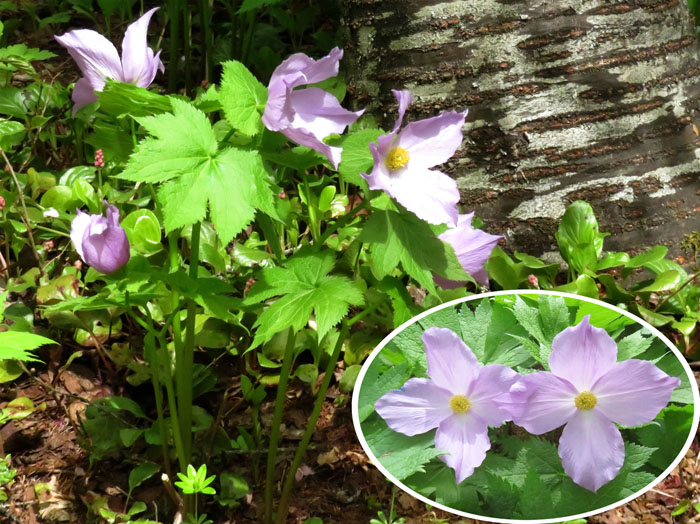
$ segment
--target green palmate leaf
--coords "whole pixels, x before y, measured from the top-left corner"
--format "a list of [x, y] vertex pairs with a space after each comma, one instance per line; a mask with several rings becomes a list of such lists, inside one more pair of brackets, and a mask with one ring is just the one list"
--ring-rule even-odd
[[452, 280], [465, 281], [469, 278], [460, 266], [452, 249], [439, 240], [429, 225], [408, 212], [388, 210], [374, 209], [361, 235], [361, 240], [371, 244], [371, 268], [376, 277], [381, 279], [395, 269], [400, 262], [408, 274], [429, 290], [436, 290], [432, 278], [433, 273]]
[[29, 352], [45, 344], [57, 344], [52, 340], [32, 333], [13, 331], [7, 331], [5, 332], [0, 332], [0, 360], [8, 360], [12, 359], [22, 361], [41, 361]]
[[[465, 483], [457, 485], [454, 471], [444, 465], [441, 461], [433, 460], [425, 465], [425, 472], [418, 472], [404, 481], [407, 486], [435, 499], [435, 501], [454, 509], [474, 513], [480, 513], [479, 496], [475, 487]], [[493, 484], [489, 483], [489, 488], [494, 488]]]
[[435, 449], [435, 435], [434, 431], [410, 437], [389, 429], [386, 424], [378, 415], [373, 415], [363, 426], [363, 431], [368, 445], [378, 459], [398, 480], [402, 480], [415, 473], [425, 471], [425, 465], [433, 458], [443, 454], [443, 451]]
[[394, 329], [423, 311], [414, 301], [408, 292], [405, 285], [397, 278], [387, 276], [379, 283], [378, 288], [386, 293], [391, 298], [393, 313]]
[[488, 473], [485, 476], [488, 483], [488, 489], [485, 494], [485, 505], [488, 510], [488, 514], [497, 517], [512, 517], [516, 510], [519, 499], [519, 489], [507, 480], [496, 475]]
[[343, 149], [342, 153], [341, 162], [339, 166], [339, 173], [346, 181], [362, 187], [366, 191], [368, 191], [368, 186], [366, 180], [359, 175], [362, 173], [369, 173], [373, 165], [373, 158], [370, 150], [368, 144], [377, 140], [385, 132], [379, 129], [366, 129], [348, 135], [342, 142]]
[[458, 335], [461, 331], [460, 318], [456, 309], [451, 307], [448, 307], [435, 312], [425, 317], [420, 321], [420, 325], [425, 329], [423, 330], [433, 327], [446, 328], [451, 330]]
[[636, 470], [644, 466], [649, 460], [656, 450], [656, 448], [645, 447], [634, 443], [626, 442], [625, 445], [625, 467], [631, 470]]
[[592, 207], [588, 203], [581, 201], [575, 201], [566, 211], [555, 236], [559, 245], [560, 251], [563, 257], [577, 273], [582, 273], [587, 270], [596, 271], [597, 263], [603, 249], [603, 240], [606, 235], [599, 232], [598, 225]]
[[29, 62], [45, 60], [52, 58], [56, 56], [54, 53], [36, 48], [30, 48], [23, 44], [15, 44], [0, 49], [0, 61], [9, 57], [15, 57], [20, 58]]
[[376, 359], [369, 368], [363, 380], [362, 387], [359, 391], [359, 406], [358, 413], [360, 422], [364, 422], [375, 410], [374, 405], [377, 400], [386, 393], [391, 390], [400, 388], [410, 377], [410, 369], [406, 362], [391, 367], [385, 372], [380, 374], [380, 364], [378, 359]]
[[387, 348], [395, 348], [403, 354], [413, 375], [419, 377], [427, 377], [427, 362], [425, 348], [421, 338], [424, 330], [417, 322], [407, 327], [397, 335], [387, 344]]
[[151, 182], [167, 182], [158, 190], [158, 198], [163, 207], [165, 232], [203, 220], [209, 203], [212, 219], [219, 237], [226, 244], [254, 218], [256, 207], [269, 212], [272, 208], [272, 193], [266, 180], [266, 173], [260, 157], [256, 152], [232, 148], [217, 151], [217, 141], [213, 130], [205, 114], [186, 102], [173, 99], [174, 114], [165, 114], [138, 120], [153, 136], [142, 141], [130, 159], [121, 177], [132, 181]]
[[536, 307], [530, 306], [519, 296], [517, 296], [513, 311], [517, 320], [527, 331], [534, 338], [541, 343], [546, 343], [547, 340], [542, 330], [539, 311]]
[[551, 487], [560, 482], [564, 476], [563, 467], [555, 444], [544, 439], [532, 438], [524, 443], [518, 452], [514, 463], [508, 467], [498, 466], [489, 469], [492, 473], [501, 477], [521, 489], [525, 483], [529, 472], [532, 468], [540, 477], [543, 483]]
[[129, 84], [111, 80], [107, 80], [104, 89], [97, 94], [101, 110], [110, 115], [118, 117], [125, 115], [136, 117], [144, 117], [150, 115], [164, 113], [172, 111], [171, 97], [161, 95], [143, 88]]
[[693, 411], [693, 405], [681, 407], [670, 405], [661, 412], [657, 419], [637, 429], [636, 433], [640, 443], [644, 446], [656, 449], [649, 460], [649, 464], [663, 471], [676, 457], [682, 448], [688, 436], [692, 425]]
[[617, 360], [620, 361], [633, 358], [645, 352], [651, 345], [654, 340], [652, 337], [643, 335], [641, 330], [623, 338], [617, 343], [618, 351]]
[[269, 340], [278, 332], [290, 327], [298, 331], [307, 323], [312, 313], [315, 315], [319, 340], [347, 314], [350, 305], [360, 305], [364, 303], [362, 292], [345, 276], [328, 276], [334, 265], [333, 253], [298, 253], [287, 261], [286, 267], [264, 268], [259, 280], [249, 293], [246, 303], [257, 303], [275, 296], [282, 296], [260, 314], [254, 325], [258, 328], [251, 349]]
[[538, 306], [541, 321], [542, 329], [547, 340], [550, 344], [554, 337], [569, 326], [571, 321], [571, 315], [565, 301], [562, 297], [551, 295], [539, 295]]
[[492, 312], [491, 303], [489, 300], [482, 300], [473, 312], [466, 303], [460, 310], [459, 314], [462, 337], [465, 342], [472, 350], [479, 360], [483, 362], [487, 334]]
[[554, 510], [554, 506], [551, 493], [534, 467], [530, 467], [526, 475], [525, 481], [520, 492], [519, 501], [520, 515], [528, 519], [537, 518], [549, 518]]
[[501, 304], [493, 303], [491, 319], [486, 334], [483, 363], [498, 363], [513, 367], [522, 364], [530, 359], [530, 355], [518, 342], [517, 337], [527, 337], [527, 332], [517, 321], [512, 311]]
[[183, 174], [199, 170], [203, 164], [210, 161], [217, 151], [217, 144], [215, 134], [205, 114], [184, 101], [172, 100], [173, 112], [150, 117], [137, 119], [142, 126], [154, 136], [144, 139], [139, 143], [135, 152], [131, 157], [120, 177], [131, 181], [152, 183], [165, 181]]
[[258, 134], [262, 129], [261, 113], [264, 109], [267, 99], [267, 90], [242, 63], [232, 60], [223, 63], [223, 73], [219, 98], [227, 120], [233, 127], [242, 133], [250, 136]]

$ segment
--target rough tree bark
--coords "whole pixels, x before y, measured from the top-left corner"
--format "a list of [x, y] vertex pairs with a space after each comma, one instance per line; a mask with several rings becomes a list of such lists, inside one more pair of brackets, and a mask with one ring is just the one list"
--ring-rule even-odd
[[700, 51], [693, 21], [684, 0], [458, 0], [441, 2], [433, 0], [344, 0], [349, 40], [346, 54], [350, 91], [357, 106], [367, 106], [391, 124], [396, 114], [391, 88], [412, 89], [416, 100], [408, 117], [423, 118], [447, 109], [469, 109], [465, 144], [447, 170], [458, 180], [465, 212], [474, 209], [487, 223], [486, 230], [505, 233], [509, 248], [539, 254], [555, 249], [554, 233], [567, 204], [579, 198], [592, 203], [604, 231], [612, 232], [605, 248], [637, 252], [653, 244], [664, 243], [678, 256], [683, 235], [700, 228], [699, 133]]

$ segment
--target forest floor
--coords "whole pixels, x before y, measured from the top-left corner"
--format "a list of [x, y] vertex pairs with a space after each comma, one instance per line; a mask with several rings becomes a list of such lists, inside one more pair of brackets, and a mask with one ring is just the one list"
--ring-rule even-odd
[[[12, 466], [18, 472], [9, 490], [9, 501], [0, 504], [0, 522], [28, 524], [58, 523], [85, 524], [92, 522], [87, 507], [99, 497], [106, 498], [111, 510], [124, 511], [129, 471], [137, 462], [137, 446], [130, 450], [133, 454], [90, 464], [90, 453], [81, 444], [79, 420], [89, 401], [116, 393], [137, 395], [138, 391], [114, 391], [111, 386], [102, 382], [88, 364], [73, 364], [57, 376], [51, 371], [36, 371], [34, 375], [0, 390], [1, 408], [18, 395], [29, 397], [36, 405], [46, 402], [46, 408], [22, 420], [11, 421], [0, 430], [3, 454], [12, 454]], [[288, 522], [297, 524], [313, 517], [322, 519], [323, 523], [366, 524], [381, 510], [388, 515], [392, 493], [391, 485], [371, 463], [358, 442], [351, 419], [350, 398], [331, 386], [304, 465], [300, 468]], [[591, 524], [700, 523], [700, 515], [691, 507], [700, 501], [700, 441], [697, 435], [685, 457], [669, 476], [645, 494], [625, 505], [588, 519]], [[238, 507], [225, 509], [209, 499], [204, 510], [216, 524], [259, 523], [263, 495], [259, 479], [264, 473], [264, 453], [238, 451], [213, 464], [210, 472], [233, 471], [244, 474], [254, 488]], [[307, 388], [295, 381], [290, 388], [286, 405], [280, 468], [286, 467], [312, 407], [312, 398]], [[401, 491], [396, 491], [395, 507], [397, 516], [406, 518], [406, 524], [431, 523], [466, 523], [479, 522], [432, 509]], [[168, 499], [163, 485], [156, 475], [133, 492], [131, 500], [142, 500], [152, 509], [160, 507], [162, 523]], [[223, 424], [230, 434], [237, 427], [250, 425], [251, 414], [241, 399], [234, 395], [224, 400], [227, 416]], [[274, 400], [262, 405], [261, 416], [264, 431], [272, 416]], [[682, 501], [690, 501], [690, 509], [679, 515], [671, 515]], [[236, 377], [228, 375], [225, 386], [235, 385]], [[278, 478], [286, 471], [280, 469]]]

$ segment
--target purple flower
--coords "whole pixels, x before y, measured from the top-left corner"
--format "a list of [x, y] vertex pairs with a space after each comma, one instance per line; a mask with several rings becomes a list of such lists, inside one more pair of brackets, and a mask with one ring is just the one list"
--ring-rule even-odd
[[455, 471], [458, 484], [470, 475], [483, 462], [490, 445], [486, 426], [498, 426], [511, 418], [506, 406], [501, 404], [501, 399], [507, 400], [509, 389], [518, 379], [518, 375], [508, 367], [498, 364], [493, 364], [482, 367], [473, 353], [459, 337], [449, 329], [432, 327], [424, 332], [422, 339], [425, 344], [429, 378], [410, 378], [401, 389], [388, 392], [375, 403], [375, 409], [392, 430], [411, 436], [437, 428], [435, 439], [435, 448], [447, 452], [439, 458]]
[[[483, 285], [488, 285], [488, 275], [484, 267], [493, 249], [502, 237], [501, 235], [492, 235], [471, 226], [474, 212], [467, 214], [459, 215], [456, 227], [449, 229], [437, 237], [452, 246], [463, 269], [479, 283]], [[436, 275], [435, 280], [442, 288], [450, 289], [462, 286], [465, 282], [448, 280]]]
[[164, 72], [164, 66], [159, 57], [160, 51], [156, 55], [147, 43], [147, 30], [151, 17], [158, 8], [153, 8], [127, 28], [122, 43], [122, 55], [121, 60], [114, 45], [106, 38], [93, 30], [83, 29], [74, 30], [54, 38], [65, 47], [76, 62], [84, 76], [75, 84], [72, 98], [75, 103], [73, 113], [84, 106], [98, 100], [94, 91], [102, 91], [107, 78], [145, 88], [150, 85], [158, 71]]
[[634, 359], [617, 362], [617, 345], [604, 329], [591, 327], [588, 314], [578, 325], [565, 329], [554, 338], [549, 359], [550, 372], [537, 372], [523, 376], [511, 391], [513, 421], [537, 436], [565, 425], [559, 441], [559, 452], [565, 472], [579, 485], [594, 492], [615, 477], [623, 465], [625, 453], [623, 438], [615, 425], [636, 426], [651, 421], [668, 404], [673, 389], [680, 385], [680, 379], [666, 374], [649, 361]]
[[467, 112], [446, 112], [438, 116], [408, 124], [399, 132], [405, 112], [412, 99], [411, 92], [393, 90], [399, 105], [398, 118], [391, 133], [379, 137], [376, 144], [369, 144], [374, 160], [374, 166], [371, 174], [361, 174], [369, 182], [369, 188], [383, 190], [420, 218], [430, 223], [456, 225], [458, 218], [457, 204], [460, 198], [456, 182], [446, 174], [429, 168], [442, 164], [452, 157], [462, 142], [462, 130]]
[[262, 120], [266, 127], [273, 131], [279, 131], [291, 140], [315, 150], [326, 156], [335, 168], [340, 163], [342, 148], [329, 146], [323, 143], [323, 139], [332, 134], [342, 134], [345, 128], [359, 118], [364, 111], [352, 112], [342, 108], [335, 96], [317, 87], [295, 90], [299, 86], [316, 83], [337, 75], [339, 62], [343, 55], [343, 51], [336, 47], [325, 57], [315, 60], [302, 53], [296, 53], [280, 64], [272, 74], [268, 88], [268, 98]]
[[76, 216], [72, 222], [70, 236], [76, 250], [84, 262], [102, 273], [108, 274], [116, 272], [128, 262], [130, 257], [129, 243], [124, 229], [119, 225], [119, 211], [115, 206], [109, 205], [107, 209], [107, 216], [86, 214], [78, 210]]

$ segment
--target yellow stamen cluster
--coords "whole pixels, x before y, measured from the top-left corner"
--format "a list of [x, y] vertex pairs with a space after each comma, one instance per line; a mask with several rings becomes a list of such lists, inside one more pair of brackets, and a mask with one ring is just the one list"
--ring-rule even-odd
[[575, 399], [575, 403], [576, 407], [580, 410], [588, 410], [592, 409], [596, 406], [597, 402], [596, 396], [592, 393], [588, 391], [584, 391], [578, 395]]
[[385, 164], [388, 168], [392, 170], [396, 170], [405, 167], [408, 163], [410, 159], [409, 151], [404, 148], [400, 147], [396, 147], [389, 150], [386, 156], [385, 160]]
[[471, 405], [470, 401], [466, 396], [462, 395], [453, 395], [450, 400], [450, 407], [453, 412], [460, 414], [466, 413], [470, 409]]

